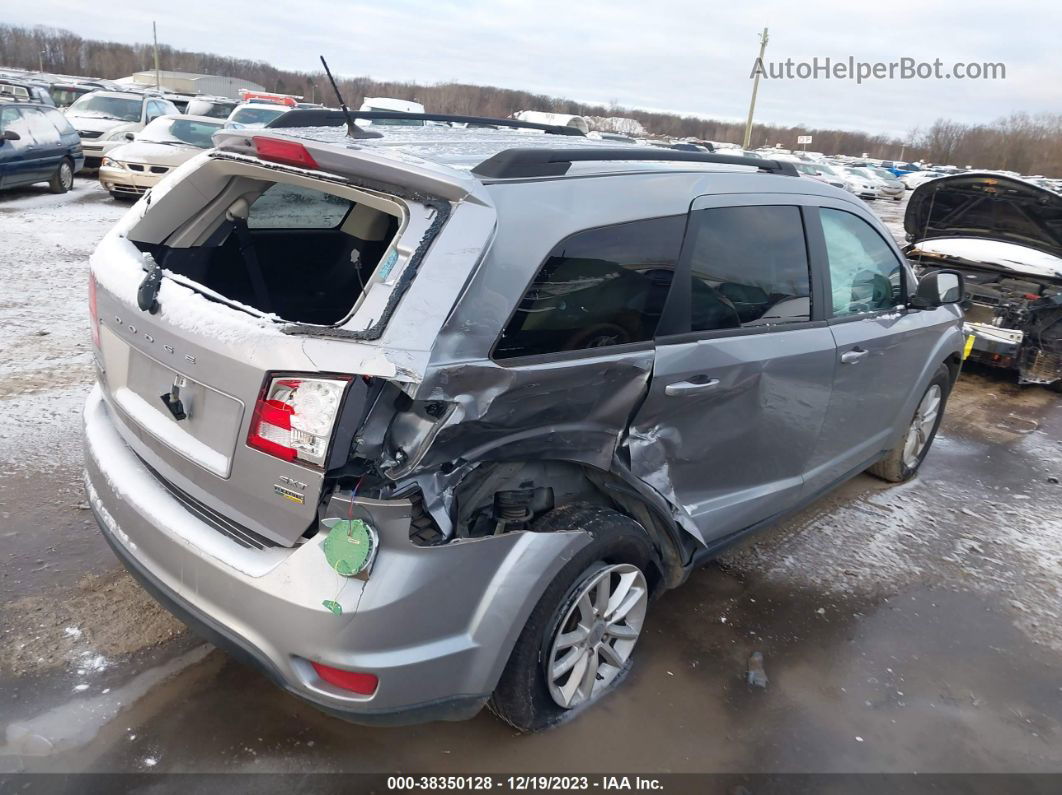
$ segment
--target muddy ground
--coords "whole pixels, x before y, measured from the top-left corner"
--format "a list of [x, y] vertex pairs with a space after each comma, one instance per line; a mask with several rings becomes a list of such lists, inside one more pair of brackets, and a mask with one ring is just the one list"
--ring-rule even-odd
[[[94, 526], [81, 489], [78, 411], [91, 376], [85, 301], [85, 259], [92, 246], [124, 210], [89, 181], [80, 180], [74, 193], [57, 198], [39, 187], [0, 194], [0, 271], [5, 277], [0, 299], [0, 667], [0, 771], [379, 771], [430, 772], [805, 771], [809, 772], [1062, 771], [1062, 449], [1062, 398], [1041, 388], [1018, 388], [1009, 374], [968, 369], [959, 382], [938, 439], [917, 480], [898, 488], [862, 475], [810, 508], [700, 571], [652, 605], [634, 671], [619, 691], [574, 721], [541, 735], [522, 737], [486, 713], [464, 723], [385, 729], [358, 727], [317, 713], [184, 630], [124, 575]], [[763, 691], [745, 685], [746, 663], [755, 650], [763, 653], [769, 684]], [[878, 208], [897, 235], [903, 206], [880, 202]]]

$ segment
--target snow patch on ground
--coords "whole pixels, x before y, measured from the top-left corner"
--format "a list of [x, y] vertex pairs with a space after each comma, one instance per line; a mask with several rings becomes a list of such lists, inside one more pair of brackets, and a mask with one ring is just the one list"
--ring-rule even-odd
[[[810, 516], [804, 515], [751, 545], [729, 554], [723, 560], [751, 575], [796, 582], [826, 594], [888, 596], [916, 583], [962, 582], [962, 587], [994, 598], [1031, 639], [1062, 653], [1062, 526], [1057, 513], [1028, 497], [1039, 489], [1055, 489], [1062, 498], [1062, 486], [1048, 484], [1044, 476], [1021, 492], [993, 483], [954, 484], [939, 476], [940, 459], [928, 458], [923, 476], [901, 486], [885, 487], [845, 501], [827, 498]], [[1030, 462], [1058, 467], [1060, 443], [1039, 430], [1020, 440], [1018, 448]], [[953, 439], [942, 438], [937, 444], [958, 445]]]

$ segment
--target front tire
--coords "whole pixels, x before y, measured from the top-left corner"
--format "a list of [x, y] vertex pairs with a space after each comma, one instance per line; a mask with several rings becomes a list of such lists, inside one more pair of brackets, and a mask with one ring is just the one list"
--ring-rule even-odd
[[916, 474], [931, 446], [943, 417], [944, 409], [952, 385], [951, 373], [945, 365], [940, 365], [918, 404], [910, 425], [895, 447], [890, 450], [884, 458], [869, 468], [867, 472], [891, 483], [900, 483], [911, 479]]
[[48, 184], [50, 192], [60, 194], [68, 192], [73, 186], [73, 165], [69, 159], [63, 159], [50, 179]]
[[532, 531], [543, 532], [586, 531], [593, 540], [573, 557], [551, 582], [528, 619], [488, 705], [491, 711], [520, 731], [533, 732], [552, 726], [602, 698], [621, 682], [631, 667], [633, 651], [642, 631], [650, 592], [647, 578], [656, 555], [646, 532], [637, 522], [611, 509], [576, 504], [557, 508], [536, 522]]

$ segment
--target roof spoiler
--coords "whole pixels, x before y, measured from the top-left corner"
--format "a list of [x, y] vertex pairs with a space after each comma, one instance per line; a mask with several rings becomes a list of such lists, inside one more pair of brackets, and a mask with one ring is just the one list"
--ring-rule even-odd
[[709, 163], [755, 167], [764, 172], [792, 176], [799, 176], [792, 162], [704, 152], [696, 152], [671, 149], [631, 149], [616, 147], [611, 148], [548, 149], [542, 148], [515, 148], [500, 152], [476, 166], [471, 172], [478, 177], [499, 179], [556, 176], [566, 174], [573, 162], [598, 161], [652, 161]]
[[[578, 128], [559, 125], [542, 124], [511, 119], [431, 113], [411, 113], [396, 111], [350, 111], [350, 117], [355, 119], [408, 121], [415, 120], [460, 123], [489, 127], [502, 127], [539, 130], [554, 135], [585, 136]], [[296, 108], [272, 120], [266, 126], [273, 129], [285, 128], [345, 126], [347, 122], [347, 116], [342, 110], [322, 109], [300, 109]]]

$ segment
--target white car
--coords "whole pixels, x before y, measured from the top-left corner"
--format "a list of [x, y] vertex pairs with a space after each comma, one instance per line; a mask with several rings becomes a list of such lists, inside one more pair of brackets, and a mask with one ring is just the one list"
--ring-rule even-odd
[[920, 171], [910, 172], [899, 177], [900, 181], [902, 182], [907, 190], [912, 190], [929, 181], [945, 176], [942, 172], [928, 171]]
[[876, 180], [878, 189], [879, 195], [899, 201], [903, 198], [906, 188], [893, 174], [884, 168], [873, 166], [864, 166], [857, 169]]
[[838, 172], [845, 182], [845, 189], [863, 199], [877, 199], [879, 195], [880, 181], [872, 175], [865, 174], [860, 168], [852, 167], [838, 167]]
[[[426, 112], [424, 106], [418, 102], [382, 97], [366, 97], [358, 110], [363, 111], [378, 111], [397, 112], [414, 114]], [[359, 126], [378, 125], [407, 126], [426, 126], [424, 119], [395, 120], [390, 119], [382, 120], [367, 120], [359, 119], [355, 121]]]
[[115, 91], [93, 91], [79, 98], [65, 110], [66, 116], [81, 138], [85, 157], [85, 168], [97, 168], [103, 158], [110, 150], [127, 142], [148, 124], [161, 116], [180, 113], [178, 109], [170, 102], [159, 96], [135, 92]]
[[224, 124], [223, 119], [184, 115], [169, 115], [155, 120], [136, 135], [134, 141], [112, 149], [101, 163], [98, 176], [101, 185], [116, 199], [135, 199], [159, 182], [166, 174], [201, 152], [213, 147], [212, 137]]
[[291, 108], [286, 105], [278, 105], [253, 102], [247, 102], [236, 107], [229, 115], [225, 124], [225, 128], [236, 129], [256, 129], [263, 128], [271, 121], [288, 112]]
[[812, 162], [797, 162], [793, 164], [801, 175], [830, 185], [842, 189], [847, 189], [845, 179], [832, 168], [824, 163]]

